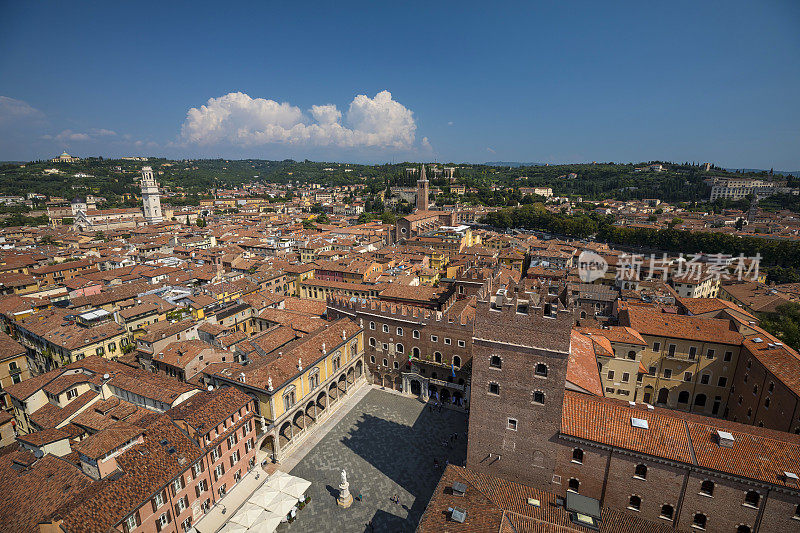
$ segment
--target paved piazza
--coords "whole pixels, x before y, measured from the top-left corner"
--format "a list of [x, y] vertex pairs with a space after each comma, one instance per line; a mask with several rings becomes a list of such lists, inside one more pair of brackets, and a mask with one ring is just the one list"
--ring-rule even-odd
[[[374, 388], [291, 470], [291, 474], [313, 482], [307, 493], [313, 498], [311, 504], [299, 512], [295, 523], [279, 525], [278, 533], [291, 532], [372, 532], [367, 525], [371, 520], [376, 532], [413, 532], [441, 475], [445, 460], [463, 465], [466, 455], [466, 414], [448, 410], [430, 412], [427, 406], [416, 400]], [[340, 508], [335, 501], [342, 467], [346, 470], [352, 496], [363, 495], [363, 501], [354, 501], [349, 509]], [[452, 448], [442, 447], [443, 442], [449, 442], [449, 434], [460, 433]], [[392, 495], [399, 495], [399, 505], [391, 501]], [[434, 467], [434, 458], [440, 462], [439, 468]]]

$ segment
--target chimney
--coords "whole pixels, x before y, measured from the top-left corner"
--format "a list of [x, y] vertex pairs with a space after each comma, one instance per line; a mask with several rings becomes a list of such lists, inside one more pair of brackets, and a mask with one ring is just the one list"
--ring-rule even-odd
[[717, 432], [719, 446], [725, 448], [733, 448], [735, 440], [734, 436], [731, 433], [719, 430]]

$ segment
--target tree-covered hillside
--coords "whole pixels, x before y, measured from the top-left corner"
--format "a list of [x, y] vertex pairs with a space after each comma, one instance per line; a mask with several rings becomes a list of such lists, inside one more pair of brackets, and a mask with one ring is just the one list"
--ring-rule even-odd
[[[227, 187], [254, 182], [279, 183], [320, 183], [324, 185], [338, 185], [365, 182], [373, 192], [389, 186], [415, 186], [416, 176], [406, 174], [405, 169], [417, 165], [409, 162], [380, 165], [365, 165], [304, 161], [231, 160], [215, 159], [180, 161], [152, 158], [147, 162], [94, 158], [87, 158], [75, 163], [31, 162], [24, 164], [7, 164], [0, 166], [0, 194], [18, 194], [36, 192], [52, 196], [71, 197], [84, 191], [107, 197], [113, 203], [118, 203], [123, 194], [136, 192], [140, 167], [150, 165], [158, 172], [157, 179], [165, 188], [190, 194], [206, 194], [214, 186]], [[585, 200], [658, 198], [670, 202], [702, 201], [708, 198], [709, 186], [703, 181], [714, 176], [736, 176], [741, 174], [713, 168], [709, 171], [691, 164], [664, 163], [666, 170], [659, 172], [644, 170], [648, 163], [638, 165], [607, 163], [540, 166], [502, 166], [446, 163], [438, 166], [455, 166], [457, 182], [478, 190], [465, 196], [462, 201], [495, 205], [510, 205], [521, 199], [507, 193], [491, 191], [491, 187], [550, 186], [558, 196], [582, 196]], [[429, 171], [431, 184], [449, 192], [449, 182]], [[45, 169], [59, 169], [60, 174], [46, 174]], [[764, 177], [767, 173], [747, 175]]]

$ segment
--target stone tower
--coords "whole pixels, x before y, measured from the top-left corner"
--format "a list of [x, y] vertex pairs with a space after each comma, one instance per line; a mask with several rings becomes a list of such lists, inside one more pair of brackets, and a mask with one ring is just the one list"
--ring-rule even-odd
[[564, 308], [557, 298], [536, 292], [529, 293], [513, 286], [482, 290], [478, 293], [473, 340], [473, 355], [467, 459], [467, 466], [477, 471], [507, 478], [517, 482], [560, 492], [560, 486], [553, 487], [555, 466], [559, 448], [557, 442], [562, 420], [562, 410], [572, 327], [574, 323], [573, 314]]
[[151, 167], [146, 166], [142, 168], [141, 192], [143, 200], [143, 205], [144, 217], [147, 223], [150, 224], [162, 222], [163, 220], [160, 202], [160, 195], [156, 181]]
[[429, 183], [426, 177], [425, 165], [423, 163], [421, 170], [420, 177], [417, 182], [416, 209], [418, 211], [423, 211], [428, 210], [429, 202], [428, 204], [429, 190]]

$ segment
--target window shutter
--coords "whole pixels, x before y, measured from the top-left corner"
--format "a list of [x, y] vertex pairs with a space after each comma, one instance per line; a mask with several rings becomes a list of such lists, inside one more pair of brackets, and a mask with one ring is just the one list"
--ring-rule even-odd
[[171, 523], [171, 515], [170, 511], [167, 511], [166, 515], [167, 517], [167, 522], [168, 524]]
[[151, 503], [153, 511], [154, 512], [158, 509], [157, 504], [155, 499], [154, 497], [151, 501]]
[[137, 526], [141, 525], [140, 510], [137, 510], [135, 513], [135, 519]]
[[200, 487], [199, 483], [195, 488], [197, 498], [198, 497], [201, 495]]
[[162, 530], [161, 521], [159, 516], [156, 520], [156, 531], [159, 532]]

